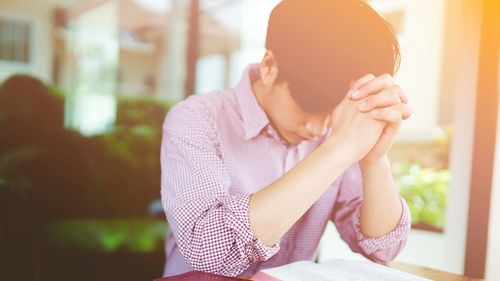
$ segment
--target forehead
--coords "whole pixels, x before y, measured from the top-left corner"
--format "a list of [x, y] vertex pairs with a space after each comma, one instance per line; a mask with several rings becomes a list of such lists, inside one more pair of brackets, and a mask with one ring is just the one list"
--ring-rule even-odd
[[279, 85], [282, 90], [287, 92], [286, 98], [305, 114], [312, 117], [325, 117], [332, 112], [345, 96], [336, 94], [334, 89], [326, 94], [314, 87], [301, 89], [297, 87], [290, 81], [285, 80], [279, 82]]
[[[294, 96], [289, 87], [289, 83], [286, 83], [287, 99], [289, 99], [289, 102], [293, 103], [295, 110], [295, 111], [299, 111], [302, 115], [308, 118], [313, 118], [322, 119], [326, 118], [331, 114], [333, 110], [313, 111], [311, 111], [304, 109]], [[313, 99], [316, 97], [312, 96], [309, 98]]]

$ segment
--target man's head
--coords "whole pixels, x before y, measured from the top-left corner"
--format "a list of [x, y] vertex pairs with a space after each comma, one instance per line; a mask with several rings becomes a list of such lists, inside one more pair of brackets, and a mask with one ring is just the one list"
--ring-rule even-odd
[[[297, 0], [284, 0], [273, 9], [269, 20], [266, 44], [267, 52], [261, 64], [261, 76], [263, 84], [268, 87], [268, 92], [272, 92], [272, 112], [267, 112], [274, 123], [275, 127], [286, 127], [286, 119], [293, 118], [281, 104], [295, 103], [295, 112], [299, 108], [303, 115], [316, 116], [315, 120], [325, 119], [315, 125], [308, 125], [310, 129], [326, 124], [327, 113], [331, 112], [345, 96], [351, 82], [369, 73], [378, 76], [385, 73], [393, 75], [399, 65], [400, 53], [396, 35], [390, 24], [377, 13], [364, 0], [317, 0], [313, 1]], [[304, 130], [298, 135], [306, 135]], [[275, 116], [281, 112], [282, 116]], [[313, 131], [322, 131], [320, 128]]]

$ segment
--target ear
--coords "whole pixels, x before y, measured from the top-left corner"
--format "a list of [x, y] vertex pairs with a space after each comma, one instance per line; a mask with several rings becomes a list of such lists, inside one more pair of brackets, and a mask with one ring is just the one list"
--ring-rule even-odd
[[261, 79], [264, 85], [271, 87], [274, 86], [278, 76], [278, 65], [274, 55], [271, 51], [267, 50], [265, 54], [260, 65], [260, 73]]

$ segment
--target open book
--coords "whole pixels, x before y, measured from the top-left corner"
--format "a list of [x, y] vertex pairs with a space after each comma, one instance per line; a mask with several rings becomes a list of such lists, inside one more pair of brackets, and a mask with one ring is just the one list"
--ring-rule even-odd
[[301, 261], [282, 266], [259, 271], [253, 278], [254, 281], [336, 281], [402, 281], [421, 281], [425, 280], [429, 281], [429, 279], [424, 278], [410, 274], [368, 261], [354, 261], [334, 259], [318, 264], [308, 261]]

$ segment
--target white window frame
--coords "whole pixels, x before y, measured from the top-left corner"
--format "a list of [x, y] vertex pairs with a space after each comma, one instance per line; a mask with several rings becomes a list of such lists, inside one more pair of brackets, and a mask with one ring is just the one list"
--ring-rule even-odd
[[0, 67], [19, 67], [28, 69], [34, 66], [35, 57], [34, 46], [36, 27], [34, 20], [28, 17], [11, 15], [4, 13], [0, 13], [0, 19], [3, 20], [13, 22], [19, 22], [27, 24], [29, 29], [29, 33], [27, 45], [28, 45], [28, 62], [13, 61], [5, 60], [0, 60]]

